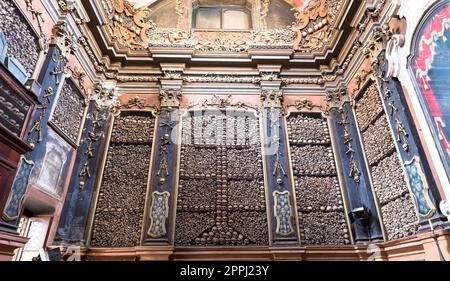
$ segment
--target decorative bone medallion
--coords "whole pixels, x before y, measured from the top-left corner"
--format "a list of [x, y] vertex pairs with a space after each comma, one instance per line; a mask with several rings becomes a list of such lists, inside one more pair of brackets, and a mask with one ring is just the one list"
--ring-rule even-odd
[[276, 233], [283, 236], [287, 236], [291, 235], [294, 231], [291, 222], [293, 216], [292, 213], [292, 207], [290, 203], [290, 194], [288, 191], [282, 192], [275, 191], [273, 195], [275, 203], [274, 210], [274, 214], [277, 221], [276, 226]]
[[153, 238], [159, 238], [163, 236], [167, 233], [166, 230], [166, 220], [169, 214], [169, 201], [170, 193], [166, 191], [161, 193], [157, 191], [152, 193], [151, 216], [151, 221], [149, 230], [148, 235]]

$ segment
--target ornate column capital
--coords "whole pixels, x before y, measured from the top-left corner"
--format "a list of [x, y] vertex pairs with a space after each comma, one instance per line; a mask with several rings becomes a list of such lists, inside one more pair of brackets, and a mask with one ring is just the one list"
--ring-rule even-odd
[[96, 102], [97, 106], [102, 107], [114, 107], [116, 103], [116, 100], [117, 96], [113, 86], [110, 85], [108, 86], [101, 83], [96, 83], [98, 84], [95, 84], [90, 95], [90, 100], [92, 100]]
[[264, 107], [269, 108], [282, 108], [284, 99], [283, 92], [282, 90], [270, 89], [263, 89], [261, 92], [261, 100], [263, 103]]
[[[400, 67], [399, 55], [398, 54], [400, 48], [404, 46], [405, 40], [405, 36], [402, 34], [395, 34], [388, 25], [386, 25], [375, 30], [372, 38], [366, 46], [363, 53], [371, 60], [374, 71], [377, 76], [384, 76], [382, 78], [397, 77]], [[386, 63], [388, 67], [384, 67]]]
[[336, 88], [332, 89], [328, 89], [326, 94], [327, 98], [327, 108], [328, 110], [332, 108], [341, 108], [345, 102], [350, 102], [350, 99], [348, 93], [348, 89], [345, 85], [341, 85]]
[[179, 107], [182, 96], [182, 92], [181, 89], [161, 89], [160, 92], [160, 102], [161, 106], [174, 107]]
[[281, 88], [282, 80], [280, 77], [281, 69], [282, 65], [258, 65], [258, 67], [260, 78], [260, 85], [263, 90], [270, 89], [279, 89]]

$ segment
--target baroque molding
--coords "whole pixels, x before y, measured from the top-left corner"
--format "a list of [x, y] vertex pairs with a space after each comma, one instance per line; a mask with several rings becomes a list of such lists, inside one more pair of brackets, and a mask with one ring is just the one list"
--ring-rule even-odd
[[282, 108], [283, 106], [283, 102], [284, 98], [282, 90], [268, 90], [264, 89], [261, 93], [261, 100], [263, 103], [264, 107], [271, 108]]
[[305, 110], [309, 111], [318, 110], [323, 112], [325, 111], [324, 107], [316, 104], [312, 101], [308, 99], [304, 98], [300, 100], [295, 102], [294, 104], [288, 105], [285, 106], [286, 109], [293, 108], [294, 108], [299, 111], [303, 111]]
[[179, 107], [182, 96], [182, 91], [179, 89], [161, 89], [160, 91], [160, 95], [159, 95], [161, 106], [170, 107]]
[[52, 32], [51, 43], [56, 45], [60, 48], [61, 52], [61, 56], [68, 58], [69, 55], [74, 53], [75, 49], [78, 47], [75, 41], [74, 40], [74, 35], [69, 31], [67, 27], [67, 23], [63, 21], [61, 21], [54, 25]]

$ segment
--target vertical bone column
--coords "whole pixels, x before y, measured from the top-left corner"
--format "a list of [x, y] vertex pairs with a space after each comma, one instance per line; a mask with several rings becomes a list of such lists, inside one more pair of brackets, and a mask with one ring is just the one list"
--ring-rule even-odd
[[366, 164], [359, 134], [349, 96], [345, 87], [340, 88], [328, 91], [328, 104], [332, 127], [331, 128], [334, 133], [335, 140], [339, 157], [342, 175], [345, 185], [350, 208], [349, 213], [350, 219], [354, 226], [355, 236], [355, 241], [362, 243], [380, 241], [384, 241], [384, 236], [380, 224], [379, 213], [370, 181], [368, 169]]
[[83, 128], [80, 145], [77, 150], [76, 161], [74, 170], [66, 197], [55, 240], [56, 243], [63, 245], [70, 245], [74, 244], [82, 246], [86, 246], [86, 228], [90, 210], [92, 206], [94, 191], [97, 179], [97, 175], [101, 166], [102, 152], [102, 148], [104, 148], [109, 114], [113, 92], [97, 84], [91, 100], [88, 105], [88, 109], [85, 123]]
[[174, 224], [176, 195], [175, 187], [177, 182], [178, 174], [178, 157], [180, 129], [179, 108], [182, 95], [182, 72], [185, 65], [162, 65], [162, 69], [165, 75], [161, 80], [159, 121], [156, 126], [155, 145], [154, 149], [149, 194], [147, 199], [147, 203], [144, 239], [143, 244], [150, 245], [155, 243], [173, 245]]
[[[288, 161], [286, 126], [283, 116], [283, 93], [280, 89], [281, 84], [281, 80], [276, 78], [279, 76], [279, 71], [269, 73], [266, 69], [260, 67], [260, 71], [264, 70], [261, 75], [262, 76], [261, 87], [262, 88], [261, 97], [264, 106], [262, 114], [262, 125], [265, 167], [265, 177], [267, 192], [267, 207], [269, 218], [269, 231], [271, 240], [270, 242], [271, 246], [298, 245], [299, 241], [295, 206], [294, 202], [294, 194]], [[270, 75], [270, 79], [264, 79], [269, 77]]]

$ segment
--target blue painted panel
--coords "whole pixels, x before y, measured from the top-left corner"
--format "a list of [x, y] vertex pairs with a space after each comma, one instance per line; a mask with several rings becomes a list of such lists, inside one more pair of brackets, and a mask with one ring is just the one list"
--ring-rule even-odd
[[[175, 140], [178, 140], [179, 110], [177, 107], [162, 107], [158, 127], [156, 127], [157, 133], [155, 140], [155, 151], [153, 152], [154, 158], [152, 165], [151, 181], [152, 185], [152, 194], [164, 194], [166, 197], [164, 207], [165, 212], [159, 215], [154, 212], [160, 212], [161, 208], [156, 208], [156, 206], [152, 206], [150, 217], [151, 223], [150, 228], [146, 232], [153, 242], [159, 240], [159, 241], [170, 242], [170, 230], [174, 227], [168, 223], [173, 221], [170, 218], [174, 216], [173, 199], [174, 189], [177, 180], [176, 175], [178, 145]], [[161, 219], [164, 219], [164, 227], [156, 222]], [[156, 231], [155, 225], [162, 226]], [[166, 164], [167, 170], [161, 168]]]
[[7, 54], [8, 46], [6, 39], [3, 33], [0, 30], [0, 63], [5, 63], [6, 58]]
[[23, 201], [25, 193], [27, 189], [31, 172], [34, 166], [34, 162], [29, 161], [22, 157], [19, 164], [19, 168], [11, 188], [11, 193], [10, 191], [9, 197], [5, 206], [2, 218], [6, 221], [11, 221], [16, 220], [20, 216], [21, 208]]
[[12, 57], [7, 57], [6, 60], [6, 66], [12, 75], [15, 76], [20, 83], [25, 84], [28, 79], [29, 78], [26, 70], [20, 62], [16, 59]]
[[[61, 52], [57, 46], [53, 45], [49, 49], [46, 61], [41, 75], [43, 87], [39, 99], [39, 104], [31, 123], [31, 129], [28, 136], [27, 141], [34, 146], [34, 150], [25, 154], [24, 157], [28, 160], [42, 165], [48, 151], [48, 146], [60, 147], [62, 154], [66, 153], [64, 164], [61, 170], [61, 177], [63, 181], [69, 172], [69, 168], [71, 161], [72, 153], [61, 147], [68, 146], [63, 140], [60, 141], [53, 139], [48, 143], [49, 136], [48, 123], [50, 116], [51, 110], [55, 102], [56, 92], [59, 86], [57, 81], [61, 81], [62, 76], [62, 72], [55, 76], [51, 74], [57, 64], [60, 69], [63, 69], [66, 63], [65, 59], [59, 61], [54, 58], [60, 58]], [[15, 188], [11, 190], [10, 198], [23, 198], [26, 192], [28, 184], [23, 181], [23, 175], [30, 175], [34, 177], [36, 183], [43, 179], [40, 172], [46, 168], [44, 167], [38, 171], [26, 165], [22, 165], [18, 172], [17, 182], [21, 184], [21, 188]], [[19, 203], [7, 207], [11, 210], [18, 210], [19, 216], [22, 209], [23, 202], [13, 201]], [[18, 217], [13, 220], [7, 222], [18, 225]], [[64, 186], [64, 183], [58, 183]]]
[[[355, 228], [355, 241], [383, 240], [383, 234], [380, 226], [380, 222], [370, 182], [369, 178], [369, 174], [364, 160], [362, 147], [358, 132], [358, 128], [356, 122], [350, 103], [344, 104], [342, 113], [338, 108], [331, 109], [332, 127], [331, 129], [335, 131], [335, 135], [338, 152], [340, 156], [340, 163], [348, 195], [350, 207], [350, 211], [357, 208], [366, 207], [370, 213], [370, 217], [369, 221], [370, 225], [369, 229], [365, 226], [356, 221]], [[349, 144], [352, 147], [354, 163], [352, 164], [349, 155]], [[354, 168], [358, 169], [359, 176], [355, 176]], [[342, 124], [346, 123], [346, 126]], [[347, 127], [347, 133], [345, 128]]]
[[[107, 107], [98, 109], [94, 101], [90, 101], [87, 115], [82, 133], [81, 141], [77, 151], [76, 161], [66, 197], [55, 240], [63, 242], [84, 244], [86, 239], [85, 234], [89, 213], [91, 208], [95, 185], [97, 178], [97, 170], [100, 166], [101, 158], [101, 149], [104, 145], [105, 141], [105, 133], [109, 111]], [[90, 176], [83, 175], [83, 171], [87, 162]], [[96, 141], [92, 141], [88, 135], [94, 132]], [[92, 151], [92, 157], [88, 155], [88, 150]]]

